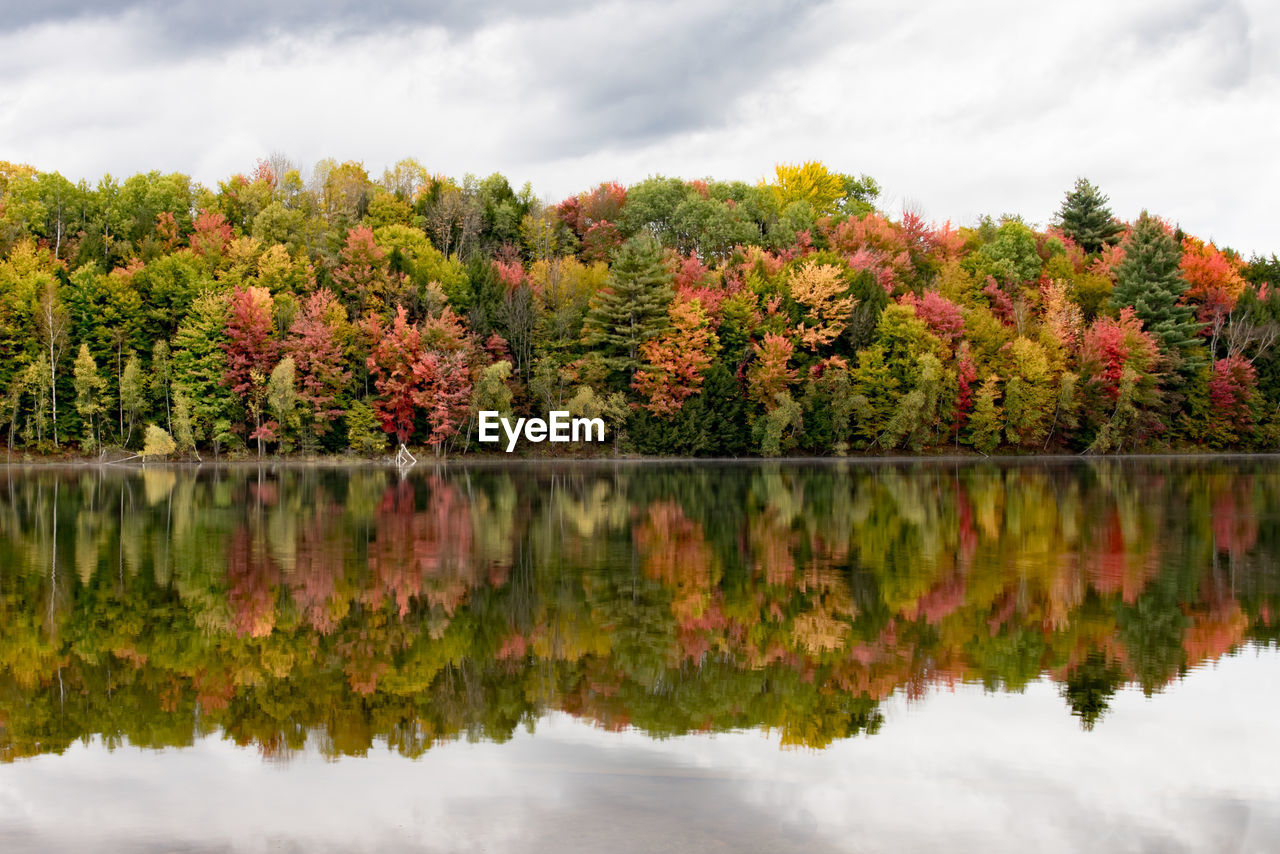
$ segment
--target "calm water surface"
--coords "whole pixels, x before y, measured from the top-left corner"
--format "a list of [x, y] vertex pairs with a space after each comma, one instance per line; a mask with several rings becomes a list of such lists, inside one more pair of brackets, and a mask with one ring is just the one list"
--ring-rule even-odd
[[1240, 459], [1006, 463], [476, 466], [411, 471], [269, 468], [0, 470], [0, 851], [1079, 851], [1275, 851], [1280, 844], [1280, 461]]

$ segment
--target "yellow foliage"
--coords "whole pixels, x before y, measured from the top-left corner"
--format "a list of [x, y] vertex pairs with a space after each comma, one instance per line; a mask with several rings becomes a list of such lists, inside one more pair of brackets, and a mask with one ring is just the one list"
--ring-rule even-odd
[[775, 179], [773, 183], [762, 182], [770, 189], [780, 209], [784, 209], [790, 204], [801, 201], [808, 202], [816, 216], [828, 216], [837, 213], [837, 202], [846, 195], [843, 176], [829, 170], [819, 161], [807, 161], [801, 164], [778, 164], [775, 168]]

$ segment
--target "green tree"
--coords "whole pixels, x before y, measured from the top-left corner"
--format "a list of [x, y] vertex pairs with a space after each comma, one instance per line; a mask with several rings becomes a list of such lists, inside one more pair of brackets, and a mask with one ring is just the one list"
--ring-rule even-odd
[[1199, 326], [1194, 317], [1194, 308], [1181, 302], [1188, 286], [1180, 272], [1181, 248], [1166, 225], [1157, 218], [1144, 211], [1124, 244], [1124, 258], [1116, 267], [1117, 282], [1111, 297], [1111, 307], [1117, 311], [1131, 305], [1144, 328], [1155, 337], [1165, 355], [1170, 357], [1179, 372], [1189, 377], [1202, 362], [1198, 337]]
[[153, 350], [151, 375], [149, 384], [156, 403], [163, 399], [166, 422], [168, 428], [172, 433], [173, 427], [171, 400], [171, 392], [173, 369], [169, 344], [164, 338], [155, 342]]
[[212, 438], [215, 423], [229, 418], [230, 392], [221, 382], [227, 371], [226, 353], [221, 345], [225, 339], [227, 318], [227, 302], [225, 294], [208, 292], [197, 298], [174, 338], [174, 385], [190, 403], [193, 426], [197, 439]]
[[386, 449], [386, 435], [382, 430], [378, 419], [372, 408], [365, 402], [357, 400], [352, 402], [346, 412], [346, 418], [348, 445], [354, 453], [364, 456], [370, 456]]
[[1108, 197], [1104, 195], [1088, 180], [1082, 177], [1077, 179], [1073, 189], [1068, 192], [1056, 216], [1056, 222], [1064, 233], [1089, 253], [1097, 253], [1106, 245], [1114, 243], [1117, 237], [1123, 230], [1123, 225], [1114, 218], [1108, 206]]
[[292, 356], [286, 356], [273, 368], [267, 383], [266, 398], [268, 407], [278, 425], [276, 435], [282, 453], [288, 453], [292, 448], [291, 434], [299, 427], [298, 408], [299, 396], [297, 390], [295, 364]]
[[99, 417], [105, 408], [106, 381], [100, 374], [87, 345], [82, 343], [73, 367], [74, 385], [76, 393], [76, 409], [82, 420], [86, 422], [87, 435], [85, 443], [85, 450], [95, 449], [101, 445]]
[[642, 236], [626, 241], [616, 255], [610, 273], [608, 285], [593, 297], [584, 325], [583, 340], [587, 346], [599, 349], [613, 373], [621, 375], [623, 386], [629, 386], [639, 363], [640, 344], [660, 333], [666, 325], [668, 307], [673, 297], [672, 278], [663, 261], [660, 243], [651, 238]]
[[174, 437], [176, 441], [176, 451], [181, 455], [196, 453], [196, 437], [192, 419], [190, 404], [185, 394], [179, 391], [174, 395], [173, 417]]
[[974, 448], [985, 454], [994, 451], [999, 443], [1003, 427], [1001, 413], [997, 402], [999, 377], [991, 374], [981, 385], [978, 392], [973, 412], [969, 420], [970, 441]]
[[136, 353], [130, 353], [120, 377], [119, 394], [121, 415], [123, 426], [121, 440], [124, 445], [128, 445], [135, 423], [146, 415], [147, 407], [145, 384], [140, 363]]

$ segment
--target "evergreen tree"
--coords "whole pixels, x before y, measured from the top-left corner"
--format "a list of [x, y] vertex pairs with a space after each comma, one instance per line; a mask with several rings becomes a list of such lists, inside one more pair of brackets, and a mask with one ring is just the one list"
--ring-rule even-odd
[[1116, 311], [1131, 305], [1146, 330], [1154, 336], [1165, 354], [1173, 358], [1175, 368], [1188, 377], [1199, 364], [1198, 324], [1195, 320], [1193, 308], [1180, 302], [1188, 284], [1180, 273], [1181, 248], [1163, 222], [1143, 211], [1124, 245], [1125, 256], [1116, 268], [1117, 282], [1111, 297], [1112, 306]]
[[1078, 178], [1072, 191], [1068, 192], [1057, 215], [1057, 220], [1065, 234], [1079, 244], [1087, 253], [1098, 253], [1105, 245], [1113, 243], [1124, 228], [1113, 216], [1108, 206], [1108, 198], [1085, 178]]
[[628, 387], [639, 362], [640, 344], [658, 334], [667, 325], [667, 310], [673, 295], [672, 278], [663, 261], [661, 246], [651, 238], [643, 236], [630, 239], [619, 249], [611, 269], [608, 286], [597, 293], [591, 302], [584, 326], [584, 344], [599, 349], [612, 371], [622, 374]]

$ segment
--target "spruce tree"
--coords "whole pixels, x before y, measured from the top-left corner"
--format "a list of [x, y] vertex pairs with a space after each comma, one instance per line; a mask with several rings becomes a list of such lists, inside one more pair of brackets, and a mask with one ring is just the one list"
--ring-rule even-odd
[[617, 252], [610, 273], [608, 285], [593, 297], [584, 325], [583, 340], [587, 346], [597, 348], [612, 371], [623, 374], [628, 386], [639, 363], [639, 350], [642, 343], [658, 334], [667, 324], [667, 310], [673, 295], [672, 278], [663, 261], [661, 246], [649, 236], [637, 236], [627, 241]]
[[1108, 206], [1109, 199], [1085, 178], [1078, 178], [1072, 191], [1068, 192], [1057, 215], [1057, 221], [1065, 234], [1080, 245], [1087, 253], [1098, 253], [1104, 246], [1114, 242], [1124, 228], [1114, 217]]
[[1180, 302], [1188, 286], [1180, 271], [1181, 247], [1161, 221], [1143, 211], [1124, 245], [1125, 256], [1116, 268], [1117, 281], [1111, 297], [1112, 308], [1118, 310], [1131, 305], [1145, 329], [1155, 337], [1163, 353], [1171, 358], [1176, 369], [1184, 375], [1194, 371], [1200, 361], [1199, 327], [1191, 307]]

